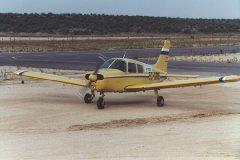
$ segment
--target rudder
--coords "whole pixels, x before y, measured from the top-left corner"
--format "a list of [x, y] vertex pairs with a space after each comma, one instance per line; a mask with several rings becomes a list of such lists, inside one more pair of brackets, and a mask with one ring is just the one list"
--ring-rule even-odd
[[170, 42], [169, 40], [166, 40], [165, 39], [164, 44], [162, 48], [161, 53], [156, 63], [157, 64], [152, 65], [155, 66], [153, 67], [163, 72], [167, 72], [168, 64], [169, 53], [170, 47]]

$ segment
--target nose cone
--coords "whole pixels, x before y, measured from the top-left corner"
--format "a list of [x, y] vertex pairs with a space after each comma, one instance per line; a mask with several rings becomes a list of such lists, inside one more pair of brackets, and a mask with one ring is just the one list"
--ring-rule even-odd
[[96, 82], [97, 80], [97, 75], [90, 74], [92, 75], [89, 76], [89, 80], [92, 82]]

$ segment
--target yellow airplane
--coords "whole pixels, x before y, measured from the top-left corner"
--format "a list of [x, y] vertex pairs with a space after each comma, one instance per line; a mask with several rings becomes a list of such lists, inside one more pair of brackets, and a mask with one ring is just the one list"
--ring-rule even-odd
[[[85, 93], [84, 99], [85, 103], [91, 103], [95, 96], [95, 92], [99, 92], [100, 96], [97, 101], [97, 105], [98, 109], [104, 109], [105, 104], [104, 97], [104, 93], [109, 92], [116, 92], [120, 93], [127, 92], [136, 92], [149, 90], [153, 90], [157, 98], [157, 106], [164, 106], [164, 98], [158, 94], [159, 89], [174, 88], [193, 86], [204, 85], [228, 82], [233, 82], [240, 81], [240, 76], [208, 77], [210, 78], [196, 78], [199, 76], [193, 75], [176, 75], [167, 73], [168, 61], [170, 45], [170, 41], [166, 40], [165, 39], [164, 44], [159, 57], [155, 64], [151, 65], [134, 60], [125, 58], [113, 58], [106, 61], [102, 64], [100, 68], [93, 72], [86, 73], [84, 80], [72, 79], [65, 77], [42, 73], [23, 70], [15, 72], [17, 75], [29, 77], [46, 80], [54, 81], [78, 86], [82, 86], [88, 89], [90, 93]], [[168, 77], [183, 78], [193, 78], [191, 79], [183, 80], [179, 80], [164, 82]]]

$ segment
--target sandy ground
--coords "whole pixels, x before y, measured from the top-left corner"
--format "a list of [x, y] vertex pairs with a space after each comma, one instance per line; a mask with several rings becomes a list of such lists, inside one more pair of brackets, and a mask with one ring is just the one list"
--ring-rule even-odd
[[240, 95], [240, 83], [206, 86], [202, 88], [186, 88], [163, 90], [160, 92], [165, 98], [166, 106], [162, 108], [155, 107], [155, 98], [151, 92], [126, 94], [106, 94], [106, 106], [105, 110], [98, 110], [95, 103], [87, 105], [81, 99], [78, 92], [80, 88], [78, 87], [43, 81], [26, 81], [26, 84], [17, 84], [15, 80], [15, 84], [7, 83], [0, 83], [0, 159], [6, 160], [39, 159], [54, 159], [58, 160], [75, 159], [187, 159], [240, 159], [240, 103], [239, 99]]

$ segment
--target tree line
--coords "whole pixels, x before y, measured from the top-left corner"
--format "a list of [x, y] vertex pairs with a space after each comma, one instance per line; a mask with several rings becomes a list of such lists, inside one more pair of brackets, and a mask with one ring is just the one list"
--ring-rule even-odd
[[40, 14], [34, 13], [30, 14], [4, 13], [0, 13], [0, 32], [5, 33], [43, 33], [52, 34], [75, 35], [88, 35], [125, 34], [123, 33], [132, 34], [155, 34], [184, 33], [188, 34], [199, 33], [227, 33], [231, 32], [240, 33], [240, 19], [198, 19], [180, 18], [158, 17], [138, 16], [116, 15], [94, 14], [62, 14], [44, 13]]

